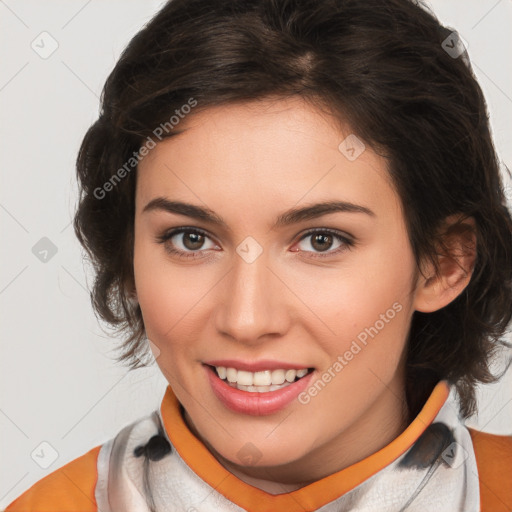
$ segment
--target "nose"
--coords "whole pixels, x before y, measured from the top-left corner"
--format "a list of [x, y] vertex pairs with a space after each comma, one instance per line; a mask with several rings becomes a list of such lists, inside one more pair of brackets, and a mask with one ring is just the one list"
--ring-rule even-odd
[[217, 331], [221, 334], [244, 344], [257, 344], [269, 339], [283, 336], [289, 327], [290, 316], [287, 311], [285, 286], [272, 269], [268, 258], [265, 252], [254, 261], [248, 262], [238, 255], [234, 256], [233, 266], [224, 279], [219, 289], [215, 314], [215, 322]]

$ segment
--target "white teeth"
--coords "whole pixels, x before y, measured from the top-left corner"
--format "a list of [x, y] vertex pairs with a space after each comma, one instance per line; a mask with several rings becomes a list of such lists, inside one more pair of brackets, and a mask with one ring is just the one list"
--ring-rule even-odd
[[253, 385], [258, 386], [268, 386], [272, 384], [271, 372], [268, 370], [264, 371], [255, 372], [253, 378]]
[[269, 391], [273, 391], [284, 388], [285, 387], [291, 384], [287, 382], [282, 385], [273, 385], [269, 386]]
[[226, 373], [227, 380], [232, 383], [237, 382], [237, 370], [233, 368], [227, 368]]
[[271, 374], [271, 377], [272, 385], [279, 385], [284, 383], [285, 381], [285, 370], [279, 369], [277, 370], [273, 370]]
[[240, 385], [248, 386], [252, 386], [253, 384], [253, 375], [251, 372], [238, 370], [236, 382]]
[[273, 391], [294, 382], [297, 377], [302, 378], [308, 373], [308, 369], [298, 369], [300, 370], [290, 369], [286, 370], [282, 369], [258, 371], [259, 372], [251, 372], [228, 367], [217, 366], [215, 368], [219, 379], [226, 380], [231, 384], [236, 384], [236, 387], [245, 391], [261, 392], [268, 391]]
[[275, 391], [283, 388], [290, 385], [292, 383], [286, 382], [281, 385], [259, 386], [248, 386], [242, 385], [235, 383], [228, 383], [230, 386], [243, 391], [252, 392], [257, 392], [261, 393], [264, 392]]
[[294, 381], [297, 374], [297, 371], [295, 370], [287, 370], [285, 374], [285, 377], [286, 381], [291, 382], [293, 382]]

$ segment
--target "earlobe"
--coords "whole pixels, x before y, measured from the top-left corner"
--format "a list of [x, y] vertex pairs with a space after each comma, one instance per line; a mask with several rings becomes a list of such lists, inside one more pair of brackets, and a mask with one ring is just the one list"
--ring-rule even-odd
[[428, 313], [441, 309], [457, 298], [464, 290], [469, 283], [473, 272], [476, 259], [477, 249], [475, 221], [472, 217], [461, 220], [460, 216], [452, 216], [445, 220], [444, 231], [440, 236], [440, 242], [437, 257], [437, 273], [434, 264], [430, 262], [424, 266], [423, 271], [418, 278], [414, 306], [417, 311]]

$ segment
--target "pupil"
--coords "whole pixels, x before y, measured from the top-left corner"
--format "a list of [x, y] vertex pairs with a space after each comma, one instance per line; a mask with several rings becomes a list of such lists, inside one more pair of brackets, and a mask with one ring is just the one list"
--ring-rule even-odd
[[196, 233], [188, 233], [188, 235], [184, 237], [184, 244], [188, 249], [192, 250], [201, 248], [204, 242], [204, 236], [200, 234]]
[[[313, 237], [313, 241], [312, 244], [315, 249], [322, 251], [328, 249], [332, 243], [332, 235], [318, 234]], [[319, 243], [321, 244], [318, 247], [315, 245]]]

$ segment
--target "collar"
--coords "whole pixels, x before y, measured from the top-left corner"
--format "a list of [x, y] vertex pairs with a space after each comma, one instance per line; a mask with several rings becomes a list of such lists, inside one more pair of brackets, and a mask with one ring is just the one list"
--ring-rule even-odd
[[311, 510], [318, 509], [352, 490], [390, 464], [407, 451], [414, 444], [436, 417], [448, 398], [450, 391], [448, 383], [443, 380], [436, 385], [424, 406], [416, 417], [400, 435], [383, 448], [366, 458], [348, 467], [293, 492], [276, 495], [270, 494], [244, 482], [232, 474], [220, 464], [206, 447], [189, 429], [182, 416], [179, 403], [170, 386], [166, 389], [161, 405], [160, 413], [167, 436], [185, 463], [206, 483], [229, 500], [242, 508], [256, 512], [268, 510], [286, 510], [290, 512], [304, 512], [304, 504]]

